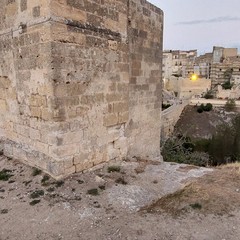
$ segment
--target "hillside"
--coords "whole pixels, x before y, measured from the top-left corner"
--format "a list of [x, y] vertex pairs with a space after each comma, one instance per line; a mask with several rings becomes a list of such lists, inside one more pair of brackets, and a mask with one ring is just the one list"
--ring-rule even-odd
[[223, 108], [216, 108], [213, 110], [209, 112], [198, 113], [197, 111], [197, 107], [193, 106], [187, 106], [181, 115], [180, 119], [177, 123], [175, 127], [175, 130], [174, 135], [178, 134], [185, 135], [191, 137], [191, 139], [210, 138], [216, 131], [216, 127], [221, 124], [223, 123], [230, 122], [233, 117], [238, 113], [231, 113], [225, 112]]

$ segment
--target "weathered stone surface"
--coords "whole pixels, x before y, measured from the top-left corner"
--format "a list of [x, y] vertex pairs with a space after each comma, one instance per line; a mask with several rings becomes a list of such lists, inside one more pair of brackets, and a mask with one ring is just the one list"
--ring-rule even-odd
[[56, 178], [64, 177], [76, 171], [81, 171], [107, 161], [115, 159], [125, 159], [129, 157], [151, 158], [160, 157], [160, 129], [162, 32], [163, 18], [163, 12], [146, 1], [126, 0], [116, 1], [110, 0], [98, 1], [88, 0], [84, 1], [70, 0], [42, 0], [41, 4], [35, 0], [17, 0], [13, 1], [3, 1], [0, 11], [0, 136], [5, 142], [5, 154], [23, 161], [33, 166], [38, 166]]

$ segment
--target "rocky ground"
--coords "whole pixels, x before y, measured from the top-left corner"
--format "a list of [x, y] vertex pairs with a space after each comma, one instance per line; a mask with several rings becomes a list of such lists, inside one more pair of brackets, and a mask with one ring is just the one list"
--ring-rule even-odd
[[142, 161], [138, 160], [119, 163], [111, 163], [104, 165], [99, 169], [89, 172], [76, 174], [62, 181], [55, 181], [37, 170], [24, 165], [15, 160], [0, 156], [0, 240], [31, 240], [35, 239], [44, 240], [58, 240], [62, 239], [77, 240], [110, 240], [121, 239], [158, 240], [162, 239], [173, 240], [184, 240], [188, 239], [199, 240], [235, 240], [239, 239], [240, 233], [240, 176], [239, 165], [216, 169], [199, 168], [191, 166], [168, 163]]

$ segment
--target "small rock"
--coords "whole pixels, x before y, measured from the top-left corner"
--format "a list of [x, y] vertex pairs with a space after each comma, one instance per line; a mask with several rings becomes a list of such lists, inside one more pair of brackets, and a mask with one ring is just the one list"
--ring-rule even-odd
[[96, 182], [99, 183], [105, 183], [105, 180], [102, 178], [98, 176], [96, 176], [95, 179]]

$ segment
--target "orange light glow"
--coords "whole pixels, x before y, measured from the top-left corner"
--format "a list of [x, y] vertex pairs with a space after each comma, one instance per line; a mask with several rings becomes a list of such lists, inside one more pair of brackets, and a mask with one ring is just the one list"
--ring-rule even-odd
[[191, 76], [191, 80], [194, 81], [196, 81], [198, 79], [198, 75], [196, 74], [192, 74]]

